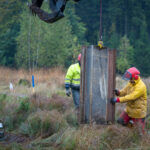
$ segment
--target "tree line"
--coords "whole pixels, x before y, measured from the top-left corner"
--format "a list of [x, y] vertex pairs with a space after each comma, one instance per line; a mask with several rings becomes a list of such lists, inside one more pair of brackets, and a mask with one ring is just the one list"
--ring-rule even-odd
[[[47, 24], [43, 22], [37, 17], [33, 17], [30, 12], [27, 4], [31, 1], [21, 0], [20, 1], [14, 0], [0, 0], [0, 11], [2, 15], [0, 17], [0, 65], [3, 66], [19, 68], [23, 67], [27, 69], [34, 68], [62, 66], [67, 67], [76, 60], [77, 55], [81, 50], [82, 45], [96, 45], [99, 39], [100, 11], [100, 2], [96, 0], [82, 0], [77, 4], [70, 0], [65, 10], [65, 18], [64, 18], [53, 24]], [[128, 68], [132, 66], [136, 67], [141, 71], [143, 75], [150, 75], [150, 69], [149, 61], [150, 51], [150, 22], [149, 18], [150, 14], [150, 5], [149, 0], [143, 0], [139, 1], [133, 0], [102, 0], [102, 30], [104, 45], [113, 49], [117, 49], [117, 72], [122, 73]], [[44, 1], [43, 9], [48, 10], [48, 1]]]

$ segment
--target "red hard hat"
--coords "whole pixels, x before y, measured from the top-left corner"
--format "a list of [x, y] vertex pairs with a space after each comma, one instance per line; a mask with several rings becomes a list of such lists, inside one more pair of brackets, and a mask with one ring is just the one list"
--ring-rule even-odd
[[138, 79], [140, 72], [137, 68], [133, 67], [131, 68], [130, 68], [127, 70], [123, 76], [124, 79], [127, 80], [131, 80], [129, 79], [134, 78], [136, 81]]
[[78, 56], [78, 61], [81, 61], [81, 52]]

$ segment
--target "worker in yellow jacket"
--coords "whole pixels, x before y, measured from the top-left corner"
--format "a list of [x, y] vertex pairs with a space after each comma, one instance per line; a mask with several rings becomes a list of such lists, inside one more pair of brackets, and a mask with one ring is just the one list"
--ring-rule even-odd
[[144, 133], [145, 123], [145, 119], [147, 112], [147, 89], [144, 83], [141, 79], [139, 75], [140, 75], [140, 73], [138, 69], [134, 67], [131, 68], [129, 68], [125, 73], [123, 77], [124, 79], [129, 80], [128, 84], [121, 90], [114, 90], [117, 97], [111, 99], [111, 103], [114, 104], [118, 102], [121, 103], [126, 103], [126, 107], [124, 111], [121, 113], [120, 118], [116, 121], [119, 123], [123, 125], [128, 125], [129, 123], [133, 125], [140, 125], [141, 128]]
[[66, 95], [69, 96], [71, 95], [71, 91], [72, 91], [73, 101], [74, 99], [75, 108], [77, 109], [79, 108], [80, 98], [80, 74], [81, 58], [81, 54], [79, 54], [78, 57], [78, 63], [74, 64], [71, 65], [68, 70], [65, 78], [65, 85], [66, 91]]

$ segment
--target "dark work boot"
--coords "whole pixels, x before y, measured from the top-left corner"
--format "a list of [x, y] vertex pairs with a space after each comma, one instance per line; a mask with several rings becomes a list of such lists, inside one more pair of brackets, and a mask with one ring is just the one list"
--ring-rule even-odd
[[122, 125], [125, 126], [126, 125], [123, 119], [124, 118], [118, 118], [117, 121], [117, 123]]

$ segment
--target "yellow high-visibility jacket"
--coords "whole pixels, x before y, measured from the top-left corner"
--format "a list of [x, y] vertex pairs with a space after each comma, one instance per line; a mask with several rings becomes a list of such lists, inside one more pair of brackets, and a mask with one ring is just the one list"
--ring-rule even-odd
[[126, 106], [125, 111], [128, 115], [129, 117], [134, 118], [142, 118], [146, 117], [147, 109], [147, 89], [144, 83], [140, 78], [139, 76], [138, 80], [135, 80], [135, 84], [129, 82], [126, 87], [122, 90], [120, 92], [119, 99], [120, 97], [120, 102], [122, 103], [127, 102]]
[[72, 65], [71, 65], [68, 70], [65, 78], [65, 86], [66, 88], [70, 88], [70, 87], [74, 89], [79, 89], [80, 87], [80, 67], [79, 63], [77, 63]]

